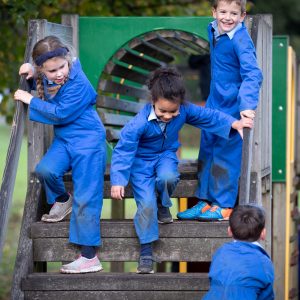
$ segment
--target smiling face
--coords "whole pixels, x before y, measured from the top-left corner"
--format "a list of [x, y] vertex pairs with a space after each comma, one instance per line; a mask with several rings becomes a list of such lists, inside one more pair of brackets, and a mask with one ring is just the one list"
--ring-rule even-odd
[[162, 98], [158, 98], [157, 101], [154, 102], [154, 108], [156, 116], [163, 122], [167, 123], [171, 121], [171, 120], [179, 114], [179, 111], [180, 103], [169, 101], [168, 99]]
[[67, 79], [68, 79], [69, 69], [69, 64], [67, 59], [62, 57], [56, 57], [49, 59], [43, 63], [42, 67], [42, 71], [47, 78], [47, 79], [56, 83], [57, 84], [64, 84]]
[[234, 29], [241, 21], [242, 23], [247, 13], [241, 11], [241, 6], [236, 3], [235, 1], [229, 2], [225, 1], [219, 1], [217, 8], [213, 8], [213, 17], [217, 20], [219, 33], [221, 34], [230, 32], [233, 28]]

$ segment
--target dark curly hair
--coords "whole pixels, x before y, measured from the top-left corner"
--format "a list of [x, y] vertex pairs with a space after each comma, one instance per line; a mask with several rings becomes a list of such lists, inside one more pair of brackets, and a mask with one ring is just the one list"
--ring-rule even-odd
[[183, 82], [182, 76], [175, 68], [171, 67], [161, 67], [152, 72], [147, 82], [148, 89], [149, 89], [151, 94], [152, 100], [155, 103], [159, 98], [163, 98], [168, 100], [172, 102], [180, 103], [184, 103], [185, 93], [185, 88]]

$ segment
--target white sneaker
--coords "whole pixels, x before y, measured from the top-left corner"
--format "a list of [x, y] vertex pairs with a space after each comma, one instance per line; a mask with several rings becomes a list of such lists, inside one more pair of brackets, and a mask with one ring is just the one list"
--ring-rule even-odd
[[64, 219], [67, 215], [71, 213], [72, 209], [72, 205], [73, 199], [72, 195], [70, 194], [68, 201], [64, 202], [55, 202], [50, 211], [49, 214], [44, 214], [41, 219], [42, 221], [47, 222], [58, 222]]
[[81, 256], [73, 262], [62, 266], [60, 270], [61, 273], [65, 273], [72, 274], [82, 273], [97, 272], [103, 270], [102, 266], [97, 256], [91, 259], [86, 258], [82, 256]]

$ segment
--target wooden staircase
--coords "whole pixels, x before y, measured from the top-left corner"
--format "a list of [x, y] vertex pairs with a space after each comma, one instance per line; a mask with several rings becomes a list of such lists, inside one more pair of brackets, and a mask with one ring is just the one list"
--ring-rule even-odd
[[[145, 300], [156, 299], [184, 299], [188, 300], [199, 299], [209, 288], [208, 277], [206, 273], [159, 273], [145, 275], [132, 273], [102, 271], [98, 273], [71, 275], [65, 275], [55, 272], [39, 272], [47, 270], [47, 262], [65, 262], [72, 261], [80, 251], [78, 247], [68, 242], [69, 230], [69, 221], [50, 224], [38, 221], [31, 224], [29, 237], [32, 242], [33, 265], [35, 266], [32, 272], [22, 279], [21, 288], [26, 299], [106, 299], [111, 300], [118, 299], [141, 299]], [[183, 221], [175, 220], [173, 224], [166, 224], [160, 225], [160, 240], [154, 243], [154, 256], [163, 262], [209, 262], [215, 250], [225, 242], [229, 240], [227, 233], [228, 222], [203, 223], [195, 221]], [[114, 262], [128, 262], [137, 261], [139, 257], [139, 242], [137, 238], [132, 220], [107, 220], [101, 220], [101, 232], [103, 243], [99, 250], [98, 254], [101, 261]], [[191, 194], [196, 187], [196, 180], [191, 178], [196, 177], [196, 164], [186, 163], [180, 165], [181, 179], [174, 193], [175, 197]], [[109, 177], [107, 173], [105, 184], [105, 198], [110, 198]], [[126, 191], [127, 197], [132, 197], [130, 186]], [[66, 182], [66, 186], [71, 186], [71, 182]], [[71, 177], [67, 175], [66, 180]]]

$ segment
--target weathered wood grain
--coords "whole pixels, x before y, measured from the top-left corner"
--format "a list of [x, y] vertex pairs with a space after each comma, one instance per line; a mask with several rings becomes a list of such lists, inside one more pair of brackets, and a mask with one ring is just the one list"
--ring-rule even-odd
[[114, 291], [87, 291], [83, 292], [77, 291], [57, 291], [53, 292], [49, 291], [45, 291], [29, 292], [29, 291], [25, 293], [25, 298], [29, 300], [41, 300], [39, 299], [56, 300], [60, 299], [69, 300], [79, 299], [92, 300], [98, 299], [105, 300], [165, 300], [171, 299], [174, 300], [198, 300], [202, 298], [205, 293], [200, 291], [189, 291], [185, 292], [181, 291], [174, 291], [170, 292], [164, 291]]
[[[212, 255], [216, 249], [229, 240], [229, 238], [161, 238], [153, 244], [154, 254], [160, 261], [211, 261]], [[33, 240], [34, 250], [34, 261], [72, 261], [76, 255], [80, 254], [79, 247], [69, 243], [67, 238], [39, 238]], [[98, 252], [100, 259], [104, 261], [137, 261], [140, 253], [140, 244], [137, 238], [103, 238], [103, 243]]]
[[[227, 238], [228, 221], [220, 222], [210, 222], [184, 221], [174, 220], [174, 223], [170, 224], [159, 224], [160, 236], [162, 238], [187, 238], [185, 237], [194, 238]], [[136, 238], [136, 235], [133, 222], [132, 220], [101, 220], [100, 225], [102, 238]], [[69, 235], [69, 222], [65, 221], [63, 222], [53, 223], [53, 224], [41, 222], [34, 223], [31, 227], [31, 239], [44, 238], [67, 238]]]
[[82, 291], [86, 290], [91, 291], [134, 291], [138, 290], [149, 291], [169, 291], [178, 290], [179, 285], [181, 291], [194, 291], [207, 290], [209, 286], [208, 274], [202, 273], [164, 273], [146, 274], [142, 275], [133, 273], [113, 273], [99, 272], [92, 274], [73, 274], [72, 276], [64, 274], [54, 273], [49, 274], [43, 273], [38, 273], [30, 274], [22, 283], [22, 289], [25, 291], [36, 291], [40, 290], [49, 291], [56, 291], [63, 290], [67, 291], [71, 290]]

